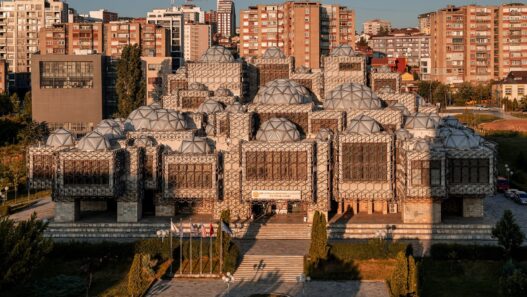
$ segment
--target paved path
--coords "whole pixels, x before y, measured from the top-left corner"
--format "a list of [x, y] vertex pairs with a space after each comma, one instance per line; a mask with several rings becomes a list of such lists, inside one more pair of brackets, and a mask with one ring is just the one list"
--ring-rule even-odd
[[156, 284], [146, 296], [169, 297], [175, 296], [182, 297], [218, 297], [222, 296], [239, 297], [248, 297], [253, 294], [272, 293], [278, 293], [287, 294], [294, 297], [361, 297], [388, 297], [389, 295], [387, 287], [385, 283], [380, 281], [368, 282], [353, 281], [335, 282], [311, 282], [306, 284], [304, 290], [304, 295], [302, 292], [302, 285], [298, 283], [265, 283], [237, 282], [231, 285], [229, 292], [227, 293], [225, 284], [220, 280], [191, 280], [175, 279], [171, 281], [161, 281]]
[[503, 194], [500, 194], [493, 197], [486, 198], [484, 203], [485, 211], [485, 217], [489, 222], [493, 224], [500, 219], [503, 214], [504, 210], [511, 210], [517, 222], [520, 226], [525, 234], [527, 234], [527, 205], [520, 205], [509, 199], [505, 198]]
[[310, 240], [237, 240], [238, 244], [239, 243], [242, 254], [255, 255], [304, 255], [308, 253], [310, 244]]
[[9, 216], [12, 220], [19, 221], [28, 220], [35, 211], [37, 214], [37, 218], [42, 220], [44, 219], [49, 220], [54, 218], [55, 208], [55, 203], [51, 201], [51, 197], [47, 197], [39, 200], [36, 204], [24, 210]]

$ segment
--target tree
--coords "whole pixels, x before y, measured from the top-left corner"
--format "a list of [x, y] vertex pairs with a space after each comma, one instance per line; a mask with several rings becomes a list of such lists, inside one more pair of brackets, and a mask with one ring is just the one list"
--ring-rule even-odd
[[116, 91], [118, 99], [118, 111], [117, 115], [121, 117], [127, 117], [129, 113], [143, 104], [145, 100], [146, 88], [144, 78], [142, 71], [141, 53], [141, 49], [139, 45], [136, 44], [124, 47], [122, 54], [117, 66], [117, 72]]
[[368, 42], [367, 41], [364, 37], [360, 37], [359, 41], [357, 42], [357, 46], [362, 47], [366, 47], [368, 46]]
[[512, 252], [522, 244], [525, 238], [525, 234], [521, 231], [520, 227], [516, 222], [514, 216], [510, 210], [505, 210], [501, 219], [497, 222], [495, 226], [492, 230], [492, 235], [498, 239], [498, 243], [505, 249], [506, 256], [510, 257]]
[[29, 220], [16, 223], [8, 218], [0, 219], [0, 268], [0, 290], [11, 286], [19, 282], [23, 282], [29, 278], [33, 270], [42, 262], [44, 258], [52, 249], [52, 241], [42, 236], [48, 224], [38, 220], [34, 213]]
[[26, 124], [24, 128], [18, 132], [17, 138], [22, 144], [27, 145], [37, 143], [40, 141], [44, 141], [49, 134], [49, 130], [48, 126], [46, 122], [35, 122], [31, 121]]
[[0, 94], [0, 116], [6, 115], [10, 113], [11, 113], [12, 109], [11, 106], [11, 102], [9, 96], [6, 94]]
[[218, 226], [218, 232], [222, 232], [221, 238], [223, 239], [220, 243], [220, 236], [217, 236], [215, 241], [216, 249], [217, 254], [219, 255], [220, 249], [220, 245], [221, 243], [222, 253], [223, 253], [222, 258], [223, 263], [222, 268], [223, 272], [229, 272], [234, 273], [238, 262], [240, 252], [238, 246], [232, 240], [231, 236], [226, 232], [222, 230], [221, 226], [223, 221], [227, 225], [229, 225], [231, 219], [230, 214], [230, 210], [223, 210], [220, 216], [220, 222]]
[[154, 277], [154, 273], [150, 266], [150, 256], [145, 254], [135, 254], [133, 261], [128, 274], [128, 291], [129, 295], [133, 297], [142, 296], [145, 292], [148, 286]]
[[7, 165], [8, 169], [8, 175], [15, 192], [15, 199], [17, 198], [18, 188], [21, 182], [26, 175], [26, 165], [24, 155], [26, 155], [22, 153], [16, 155], [11, 158]]
[[327, 227], [325, 215], [317, 211], [314, 213], [313, 220], [311, 236], [311, 244], [309, 252], [310, 257], [313, 264], [318, 267], [319, 261], [327, 259], [328, 252], [327, 235]]
[[30, 91], [25, 93], [23, 104], [22, 115], [26, 120], [31, 120], [32, 118], [32, 94]]
[[418, 291], [417, 286], [418, 272], [414, 257], [410, 255], [408, 256], [403, 252], [398, 252], [396, 259], [396, 265], [389, 282], [390, 291], [392, 297], [398, 297], [417, 296]]
[[17, 93], [12, 93], [14, 94], [10, 96], [10, 100], [12, 112], [18, 115], [20, 112], [20, 99]]

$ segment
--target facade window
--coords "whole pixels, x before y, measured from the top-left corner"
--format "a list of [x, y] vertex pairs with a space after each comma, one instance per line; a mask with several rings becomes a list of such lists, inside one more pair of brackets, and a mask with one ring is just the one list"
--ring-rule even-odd
[[359, 181], [383, 181], [387, 180], [387, 165], [387, 145], [384, 143], [349, 143], [343, 145], [342, 158], [342, 162], [343, 180], [348, 182]]
[[362, 68], [360, 63], [339, 63], [339, 70], [342, 71], [361, 71]]
[[268, 151], [266, 152], [246, 152], [246, 179], [249, 181], [303, 181], [307, 180], [308, 165], [307, 162], [307, 151]]
[[523, 96], [525, 93], [525, 89], [523, 87], [519, 87], [518, 90], [518, 95]]
[[412, 170], [411, 168], [412, 178], [412, 185], [417, 186], [441, 186], [441, 160], [416, 160], [411, 162]]
[[148, 179], [152, 179], [154, 175], [153, 176], [154, 170], [154, 155], [152, 154], [146, 154], [144, 169], [145, 178]]
[[450, 159], [448, 165], [449, 163], [449, 182], [452, 184], [489, 184], [489, 159]]
[[69, 160], [64, 162], [63, 175], [64, 185], [108, 185], [110, 177], [109, 170], [109, 161], [105, 160]]
[[505, 95], [512, 95], [512, 88], [506, 88], [505, 91]]
[[93, 62], [70, 62], [48, 61], [42, 61], [40, 64], [40, 87], [43, 88], [63, 89], [80, 88], [93, 88], [94, 75]]
[[168, 164], [168, 183], [170, 188], [183, 189], [208, 189], [212, 188], [212, 164]]

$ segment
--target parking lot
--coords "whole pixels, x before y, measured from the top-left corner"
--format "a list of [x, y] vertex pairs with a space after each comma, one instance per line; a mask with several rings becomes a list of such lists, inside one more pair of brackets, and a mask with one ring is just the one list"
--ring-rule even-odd
[[505, 197], [503, 194], [499, 193], [498, 195], [486, 198], [485, 201], [485, 216], [490, 222], [494, 223], [501, 218], [504, 211], [508, 209], [512, 211], [517, 222], [520, 226], [525, 234], [527, 234], [527, 205], [521, 205], [516, 203], [512, 200]]

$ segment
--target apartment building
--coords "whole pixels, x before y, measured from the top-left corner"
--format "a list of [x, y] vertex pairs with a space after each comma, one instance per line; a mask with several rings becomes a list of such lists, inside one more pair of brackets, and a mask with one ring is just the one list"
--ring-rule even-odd
[[236, 13], [235, 8], [234, 1], [230, 0], [217, 0], [217, 21], [218, 27], [217, 29], [219, 34], [224, 37], [230, 37], [235, 35], [236, 25]]
[[427, 12], [429, 13], [420, 14], [418, 17], [418, 21], [419, 29], [420, 33], [424, 34], [429, 35], [431, 30], [431, 15], [434, 13], [432, 12]]
[[354, 11], [345, 7], [334, 5], [322, 5], [316, 2], [294, 2], [290, 1], [282, 4], [268, 5], [261, 5], [250, 7], [246, 10], [241, 11], [240, 30], [240, 57], [255, 57], [263, 55], [266, 49], [272, 47], [279, 47], [286, 56], [294, 56], [297, 67], [304, 66], [314, 69], [320, 68], [320, 56], [328, 54], [330, 50], [344, 44], [354, 46], [355, 40]]
[[184, 28], [184, 56], [186, 61], [197, 61], [206, 51], [211, 45], [212, 37], [211, 25], [205, 24], [186, 24]]
[[78, 54], [76, 55], [87, 54], [101, 54], [105, 53], [103, 35], [104, 37], [104, 27], [103, 23], [62, 23], [60, 24], [55, 24], [50, 27], [44, 28], [41, 29], [39, 35], [39, 50], [41, 55], [56, 54], [69, 55]]
[[16, 0], [12, 1], [0, 1], [0, 59], [5, 59], [8, 64], [8, 71], [15, 74], [11, 75], [12, 85], [15, 89], [29, 89], [29, 74], [31, 71], [31, 55], [38, 51], [38, 34], [40, 29], [44, 27], [48, 27], [56, 23], [67, 22], [68, 18], [68, 4], [64, 3], [60, 0]]
[[206, 12], [205, 13], [205, 23], [211, 25], [211, 29], [212, 35], [213, 35], [217, 34], [218, 30], [218, 25], [217, 12], [214, 10], [210, 10]]
[[503, 79], [511, 71], [519, 70], [527, 68], [527, 31], [521, 28], [527, 27], [527, 5], [517, 3], [498, 6], [484, 6], [472, 5], [460, 7], [451, 6], [440, 10], [431, 15], [431, 56], [432, 70], [431, 77], [444, 83], [453, 84], [464, 82], [485, 82]]
[[363, 32], [366, 34], [373, 36], [378, 35], [382, 28], [383, 29], [390, 31], [392, 27], [390, 21], [381, 19], [372, 19], [374, 20], [369, 20], [364, 22], [363, 25]]
[[184, 43], [184, 34], [183, 30], [184, 26], [184, 13], [176, 7], [172, 7], [167, 9], [156, 9], [147, 13], [147, 22], [150, 24], [155, 24], [168, 29], [168, 37], [170, 56], [172, 57], [173, 71], [183, 64], [184, 60], [184, 51], [183, 47]]
[[376, 52], [385, 53], [388, 58], [406, 58], [408, 65], [416, 67], [420, 65], [422, 59], [429, 58], [430, 56], [430, 35], [421, 34], [418, 30], [410, 30], [399, 30], [387, 36], [374, 36], [368, 41], [368, 45]]
[[111, 12], [105, 9], [98, 9], [100, 10], [93, 11], [89, 11], [87, 15], [83, 15], [84, 17], [88, 17], [92, 19], [100, 22], [107, 23], [118, 20], [118, 13], [115, 12]]

